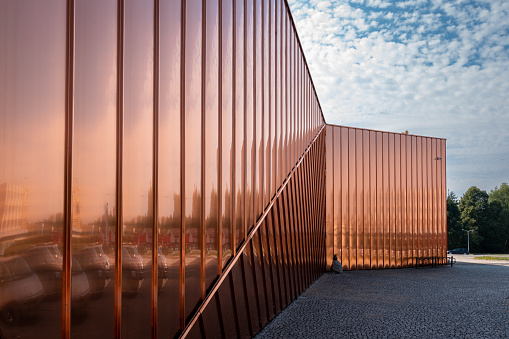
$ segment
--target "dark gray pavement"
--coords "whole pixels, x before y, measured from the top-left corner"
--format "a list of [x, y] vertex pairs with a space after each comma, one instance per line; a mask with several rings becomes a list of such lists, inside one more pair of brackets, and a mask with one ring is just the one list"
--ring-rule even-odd
[[326, 273], [313, 284], [259, 333], [255, 338], [453, 338], [509, 338], [509, 262], [478, 261], [471, 256], [455, 256], [457, 262], [454, 266], [376, 270], [347, 271], [342, 274]]

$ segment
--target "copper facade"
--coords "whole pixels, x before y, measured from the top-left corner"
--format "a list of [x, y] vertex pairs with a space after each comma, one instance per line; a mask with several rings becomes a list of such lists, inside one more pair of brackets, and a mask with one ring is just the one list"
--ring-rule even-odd
[[446, 141], [442, 139], [337, 126], [326, 125], [326, 157], [327, 177], [326, 202], [327, 263], [329, 267], [335, 253], [346, 270], [361, 269], [392, 268], [414, 266], [416, 257], [446, 256], [447, 247], [446, 238], [447, 233], [446, 214]]
[[[171, 337], [181, 335], [192, 323], [194, 332], [212, 324], [224, 336], [254, 334], [319, 275], [325, 262], [323, 237], [325, 161], [324, 119], [287, 4], [283, 0], [101, 1], [77, 0], [53, 0], [43, 3], [0, 0], [0, 62], [3, 70], [0, 79], [0, 222], [0, 248], [2, 275], [2, 313], [6, 321], [0, 324], [1, 337], [40, 335], [72, 337]], [[15, 265], [22, 266], [24, 275], [9, 283], [4, 277]], [[18, 298], [15, 290], [28, 287], [33, 295]], [[51, 267], [37, 265], [35, 253], [46, 258]], [[10, 287], [11, 299], [4, 297]]]
[[183, 335], [193, 337], [203, 337], [207, 333], [212, 336], [231, 337], [251, 337], [256, 333], [322, 274], [325, 263], [325, 242], [323, 222], [325, 211], [324, 198], [325, 185], [324, 160], [325, 134], [320, 133], [279, 189], [268, 208], [247, 235], [233, 260], [229, 262], [223, 273], [212, 287], [204, 302], [197, 311]]
[[52, 0], [43, 2], [0, 0], [0, 253], [0, 336], [8, 338], [22, 336], [123, 338], [192, 336], [248, 337], [256, 333], [318, 277], [335, 252], [347, 269], [403, 267], [414, 264], [414, 257], [445, 255], [445, 140], [326, 125], [289, 9], [284, 0], [153, 0]]

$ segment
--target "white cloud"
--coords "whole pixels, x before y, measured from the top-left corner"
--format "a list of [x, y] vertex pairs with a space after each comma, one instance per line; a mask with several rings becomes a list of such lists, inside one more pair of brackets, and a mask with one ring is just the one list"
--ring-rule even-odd
[[306, 5], [298, 1], [289, 2], [327, 122], [351, 126], [396, 131], [408, 130], [413, 134], [448, 138], [448, 188], [461, 194], [472, 185], [489, 190], [509, 180], [509, 133], [507, 129], [509, 117], [509, 2], [501, 0], [481, 1], [435, 1], [431, 4], [420, 0], [392, 3], [379, 1], [314, 1]]

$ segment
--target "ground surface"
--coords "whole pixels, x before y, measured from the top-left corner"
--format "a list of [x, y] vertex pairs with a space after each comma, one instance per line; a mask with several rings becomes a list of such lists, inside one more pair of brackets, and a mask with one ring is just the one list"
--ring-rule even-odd
[[347, 271], [342, 274], [326, 273], [312, 285], [258, 334], [256, 338], [445, 338], [509, 338], [509, 261], [497, 261], [477, 260], [472, 256], [455, 255], [457, 262], [453, 267], [423, 268]]

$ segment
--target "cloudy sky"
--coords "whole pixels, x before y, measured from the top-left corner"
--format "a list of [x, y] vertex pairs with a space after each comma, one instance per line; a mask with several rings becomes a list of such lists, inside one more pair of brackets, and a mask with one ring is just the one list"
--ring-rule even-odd
[[460, 197], [471, 185], [489, 191], [504, 182], [509, 182], [509, 0], [431, 0], [388, 1], [378, 0], [288, 0], [324, 114], [328, 123], [398, 132], [408, 130], [410, 134], [447, 138], [447, 187]]

